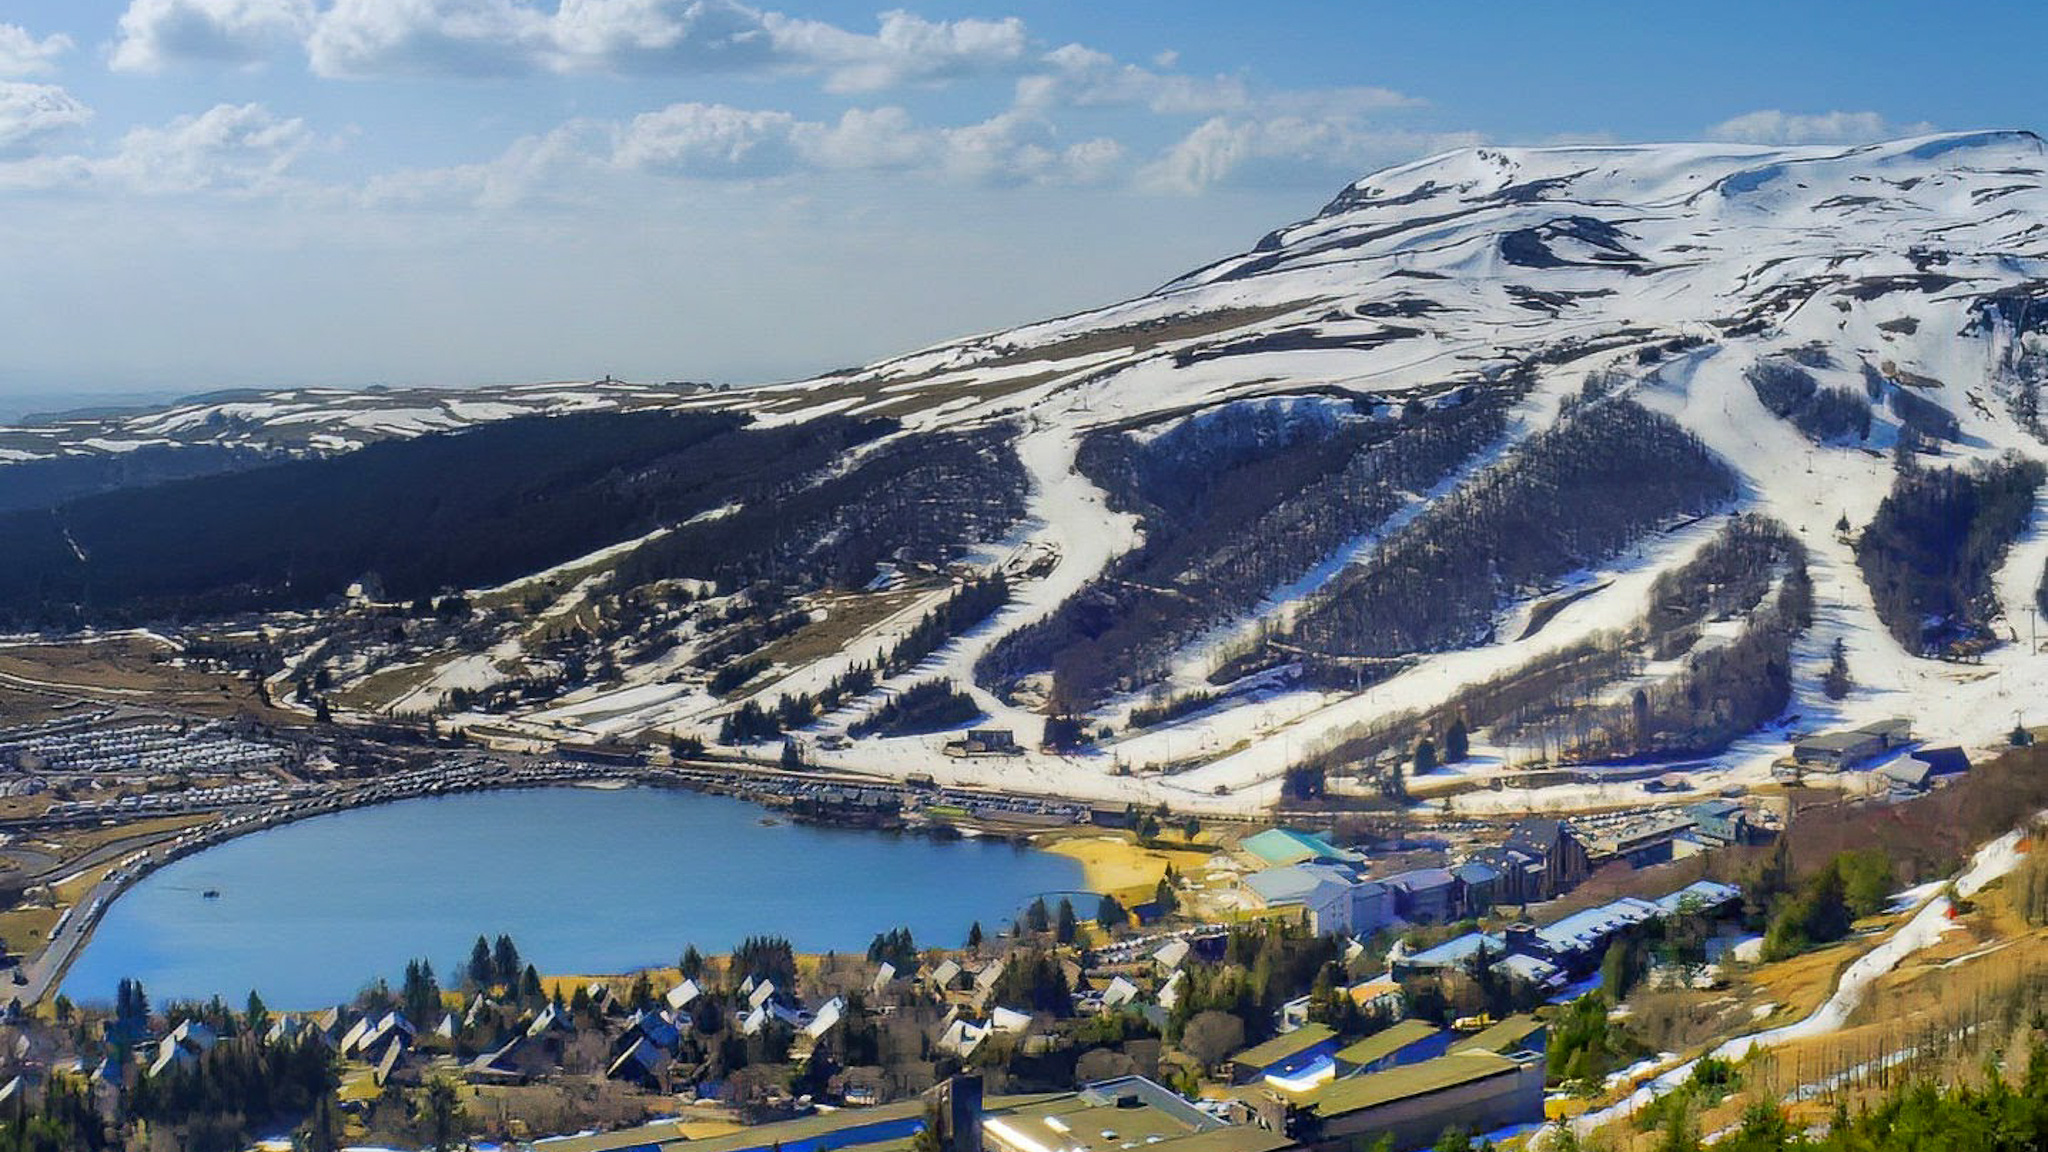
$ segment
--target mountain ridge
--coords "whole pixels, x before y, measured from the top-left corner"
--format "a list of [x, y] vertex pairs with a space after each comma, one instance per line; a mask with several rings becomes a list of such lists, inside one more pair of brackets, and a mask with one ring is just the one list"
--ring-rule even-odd
[[[1938, 736], [1985, 746], [2012, 721], [2007, 702], [2048, 688], [2048, 665], [2016, 631], [2048, 568], [2037, 468], [2048, 458], [2038, 407], [2048, 368], [2048, 147], [2017, 130], [1935, 135], [1857, 147], [1657, 145], [1457, 150], [1361, 177], [1313, 215], [1144, 295], [1088, 311], [949, 342], [814, 380], [725, 390], [626, 385], [523, 386], [477, 405], [414, 393], [364, 409], [321, 392], [220, 411], [251, 445], [275, 428], [282, 451], [339, 451], [308, 434], [392, 437], [567, 408], [723, 412], [770, 430], [832, 419], [892, 421], [821, 472], [786, 476], [723, 512], [710, 488], [690, 525], [634, 522], [601, 562], [537, 556], [580, 577], [533, 586], [534, 607], [386, 651], [349, 639], [350, 608], [299, 638], [277, 689], [309, 666], [340, 668], [345, 683], [407, 661], [430, 670], [402, 702], [533, 739], [715, 738], [737, 706], [773, 712], [827, 764], [897, 776], [937, 762], [949, 778], [1197, 807], [1266, 805], [1291, 788], [1378, 798], [1417, 739], [1467, 719], [1484, 751], [1453, 783], [1484, 786], [1529, 763], [1705, 759], [1701, 787], [1760, 781], [1792, 732], [1910, 713], [1939, 717]], [[992, 725], [1092, 739], [1005, 764], [939, 759], [940, 733], [840, 739], [890, 694], [944, 680]], [[1004, 572], [1008, 601], [898, 669], [877, 668], [899, 635], [971, 575]], [[1955, 556], [1960, 546], [1924, 523], [1947, 486], [2021, 512], [1964, 526], [1973, 557], [1931, 602], [1908, 555]], [[911, 492], [938, 503], [915, 548], [860, 574], [844, 570], [846, 539], [908, 531]], [[217, 421], [191, 405], [66, 434], [83, 452]], [[1560, 793], [1559, 801], [1639, 802], [1639, 784]], [[808, 509], [786, 536], [750, 500]], [[711, 692], [719, 668], [757, 658], [761, 672]], [[580, 639], [533, 632], [549, 612], [579, 621]], [[1900, 604], [1948, 603], [1941, 621], [1902, 622]], [[1853, 686], [1838, 699], [1827, 688], [1838, 640]], [[1729, 556], [1764, 557], [1756, 579], [1733, 580]], [[1464, 790], [1449, 802], [1479, 811], [1498, 793]]]

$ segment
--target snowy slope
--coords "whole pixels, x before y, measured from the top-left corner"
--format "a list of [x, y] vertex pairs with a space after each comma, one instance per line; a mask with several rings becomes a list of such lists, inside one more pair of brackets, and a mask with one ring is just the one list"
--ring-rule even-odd
[[[1663, 145], [1461, 150], [1379, 172], [1348, 186], [1321, 212], [1144, 296], [1097, 310], [954, 342], [818, 380], [722, 391], [618, 385], [549, 385], [464, 394], [285, 393], [179, 406], [159, 412], [0, 433], [0, 458], [220, 435], [328, 449], [530, 412], [673, 405], [740, 410], [773, 425], [835, 415], [897, 417], [909, 437], [936, 428], [1011, 425], [1033, 489], [1027, 521], [1011, 539], [982, 542], [991, 563], [1050, 556], [995, 619], [809, 733], [837, 732], [888, 691], [937, 674], [972, 690], [991, 720], [1035, 739], [1041, 715], [972, 683], [975, 661], [1009, 632], [1044, 618], [1145, 537], [1073, 463], [1084, 436], [1110, 427], [1146, 439], [1191, 416], [1270, 400], [1305, 419], [1329, 408], [1396, 422], [1422, 407], [1496, 392], [1509, 404], [1506, 435], [1381, 529], [1356, 538], [1274, 588], [1251, 614], [1221, 622], [1172, 660], [1171, 687], [1198, 686], [1219, 645], [1280, 623], [1417, 513], [1555, 422], [1563, 403], [1596, 374], [1695, 435], [1736, 474], [1742, 507], [1777, 519], [1808, 549], [1817, 619], [1793, 651], [1796, 723], [1807, 728], [1910, 715], [1928, 737], [1989, 746], [2048, 693], [2048, 660], [2028, 649], [2029, 609], [2048, 556], [2048, 514], [2038, 508], [1996, 577], [2004, 641], [1975, 665], [1950, 664], [1907, 654], [1882, 626], [1837, 520], [1862, 529], [1891, 485], [1899, 419], [1880, 403], [1867, 439], [1819, 445], [1764, 407], [1745, 376], [1757, 363], [1799, 355], [1822, 386], [1861, 393], [1871, 373], [1950, 414], [1961, 428], [1943, 463], [2048, 454], [2024, 413], [2048, 374], [2048, 148], [2032, 133], [1984, 131], [1853, 147]], [[1221, 704], [1181, 723], [1110, 741], [1088, 755], [959, 762], [938, 756], [939, 737], [862, 740], [818, 758], [848, 768], [1215, 808], [1269, 804], [1288, 765], [1379, 717], [1426, 711], [1461, 688], [1638, 618], [1651, 583], [1700, 547], [1705, 530], [1651, 538], [1564, 583], [1585, 593], [1528, 638], [1505, 626], [1487, 643], [1421, 654], [1401, 673], [1357, 693], [1312, 690], [1277, 678], [1236, 686]], [[591, 690], [546, 716], [551, 731], [706, 733], [723, 705], [685, 684], [631, 676], [613, 695]], [[850, 639], [836, 656], [779, 672], [761, 694], [825, 682], [903, 628], [901, 613]], [[1740, 741], [1702, 774], [1701, 785], [1755, 779], [1784, 748], [1783, 730]], [[1471, 792], [1459, 806], [1641, 803], [1640, 788], [1622, 784], [1555, 794]], [[1858, 687], [1840, 703], [1822, 698], [1818, 683], [1836, 639], [1845, 643]], [[1121, 726], [1128, 698], [1094, 717]], [[1527, 619], [1524, 603], [1504, 609], [1503, 621]]]

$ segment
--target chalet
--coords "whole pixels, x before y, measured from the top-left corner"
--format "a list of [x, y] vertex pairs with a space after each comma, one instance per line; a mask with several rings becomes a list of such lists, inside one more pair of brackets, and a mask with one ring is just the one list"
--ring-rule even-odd
[[1170, 1011], [1177, 1006], [1187, 980], [1187, 973], [1182, 970], [1175, 970], [1161, 986], [1155, 998], [1159, 1006]]
[[934, 1044], [935, 1048], [964, 1060], [971, 1056], [991, 1031], [986, 1025], [978, 1025], [963, 1019], [955, 1019]]
[[407, 1047], [394, 1043], [386, 1046], [381, 1056], [374, 1062], [372, 1072], [373, 1083], [380, 1087], [391, 1085], [410, 1085], [419, 1083], [419, 1062]]
[[199, 1056], [212, 1049], [216, 1042], [216, 1034], [206, 1024], [193, 1020], [186, 1020], [177, 1025], [159, 1041], [154, 1059], [146, 1072], [152, 1078], [173, 1067], [189, 1068], [197, 1064]]
[[634, 1040], [607, 1068], [607, 1078], [634, 1084], [644, 1089], [658, 1091], [661, 1087], [661, 1073], [668, 1063], [668, 1054], [642, 1037]]
[[641, 1039], [663, 1050], [673, 1050], [680, 1040], [681, 1032], [677, 1025], [667, 1014], [644, 1010], [637, 1010], [627, 1020], [624, 1037]]
[[1390, 977], [1382, 977], [1353, 985], [1346, 990], [1353, 1002], [1361, 1011], [1379, 1014], [1389, 1018], [1398, 1017], [1403, 1010], [1404, 1000], [1400, 984]]
[[927, 975], [928, 984], [935, 990], [942, 992], [952, 987], [964, 971], [958, 963], [950, 959], [945, 959]]
[[1416, 953], [1392, 956], [1391, 973], [1398, 980], [1456, 972], [1473, 972], [1481, 956], [1498, 957], [1508, 954], [1508, 945], [1501, 937], [1474, 932], [1457, 937]]
[[870, 986], [869, 991], [871, 996], [879, 997], [897, 977], [897, 969], [892, 962], [884, 961], [879, 966]]
[[999, 1006], [994, 1008], [990, 1016], [989, 1027], [992, 1031], [1002, 1034], [1020, 1034], [1027, 1031], [1033, 1018], [1027, 1013]]
[[840, 1023], [844, 1016], [845, 1002], [843, 998], [835, 996], [820, 1008], [803, 1027], [803, 1034], [813, 1041], [821, 1039]]
[[1120, 975], [1113, 978], [1102, 994], [1102, 1004], [1105, 1009], [1117, 1009], [1133, 1003], [1138, 997], [1140, 990], [1137, 985]]
[[945, 755], [961, 757], [1021, 755], [1023, 750], [1016, 740], [1012, 731], [1007, 729], [968, 729], [962, 738], [946, 742], [943, 748]]

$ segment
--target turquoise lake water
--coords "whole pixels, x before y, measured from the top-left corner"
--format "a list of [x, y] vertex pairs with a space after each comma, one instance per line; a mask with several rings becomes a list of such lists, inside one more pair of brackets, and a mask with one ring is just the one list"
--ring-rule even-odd
[[786, 935], [800, 951], [863, 952], [876, 932], [907, 925], [920, 944], [959, 945], [973, 920], [993, 934], [1039, 895], [1079, 890], [1082, 869], [1071, 859], [1006, 843], [764, 823], [765, 809], [731, 798], [657, 789], [546, 788], [409, 800], [317, 817], [229, 841], [158, 870], [116, 899], [61, 984], [77, 1002], [110, 1000], [120, 977], [138, 977], [154, 1002], [221, 995], [237, 1008], [253, 987], [275, 1008], [311, 1008], [337, 1003], [380, 976], [396, 986], [409, 958], [424, 957], [450, 986], [477, 935], [511, 934], [523, 956], [546, 973], [613, 972], [674, 962], [687, 943], [708, 954], [725, 952], [749, 934]]

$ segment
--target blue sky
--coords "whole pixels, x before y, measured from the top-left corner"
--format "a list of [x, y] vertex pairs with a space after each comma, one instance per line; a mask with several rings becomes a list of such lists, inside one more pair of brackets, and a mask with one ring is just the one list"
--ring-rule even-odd
[[0, 392], [6, 402], [245, 386], [439, 384], [597, 376], [744, 381], [793, 377], [1139, 293], [1313, 211], [1347, 181], [1383, 165], [1462, 145], [1713, 138], [1762, 143], [1855, 141], [1939, 129], [2042, 125], [2039, 58], [2048, 11], [2006, 9], [1994, 30], [1923, 4], [1433, 4], [1368, 2], [917, 4], [711, 0], [12, 0], [0, 10]]

